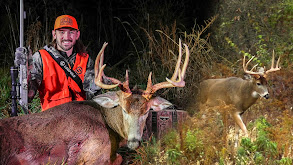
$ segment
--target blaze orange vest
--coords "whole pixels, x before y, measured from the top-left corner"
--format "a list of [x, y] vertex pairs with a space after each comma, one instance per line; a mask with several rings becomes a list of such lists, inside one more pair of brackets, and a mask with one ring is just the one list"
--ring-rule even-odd
[[[85, 100], [86, 96], [84, 90], [79, 88], [78, 84], [70, 77], [67, 77], [63, 69], [59, 65], [51, 56], [46, 50], [43, 49], [39, 51], [41, 55], [43, 64], [43, 79], [39, 88], [38, 87], [39, 95], [41, 100], [42, 112], [52, 107], [68, 102], [75, 100], [80, 101]], [[88, 61], [89, 55], [82, 56], [77, 53], [75, 63], [72, 69], [80, 78], [84, 83], [84, 77], [86, 70], [86, 66]]]

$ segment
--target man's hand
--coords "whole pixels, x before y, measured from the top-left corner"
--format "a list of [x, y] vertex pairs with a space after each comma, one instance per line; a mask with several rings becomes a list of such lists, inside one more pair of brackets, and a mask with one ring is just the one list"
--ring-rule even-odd
[[24, 47], [18, 47], [16, 50], [15, 54], [15, 58], [14, 63], [16, 66], [22, 64], [20, 65], [25, 65], [27, 60], [28, 60], [28, 56], [27, 52], [28, 52], [26, 48]]

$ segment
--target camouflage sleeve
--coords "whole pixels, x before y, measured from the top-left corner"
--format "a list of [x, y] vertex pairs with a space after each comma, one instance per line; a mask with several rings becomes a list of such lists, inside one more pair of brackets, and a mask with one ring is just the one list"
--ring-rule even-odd
[[99, 93], [101, 88], [99, 86], [95, 85], [94, 80], [95, 76], [94, 69], [94, 62], [90, 57], [87, 64], [86, 72], [84, 78], [83, 86], [84, 90], [86, 93], [87, 98], [88, 100], [95, 96], [98, 92]]
[[28, 71], [29, 69], [28, 78], [28, 101], [31, 102], [36, 94], [39, 87], [42, 81], [43, 77], [43, 67], [42, 60], [41, 56], [39, 52], [37, 52], [32, 56], [32, 60], [30, 60], [28, 66], [29, 64]]

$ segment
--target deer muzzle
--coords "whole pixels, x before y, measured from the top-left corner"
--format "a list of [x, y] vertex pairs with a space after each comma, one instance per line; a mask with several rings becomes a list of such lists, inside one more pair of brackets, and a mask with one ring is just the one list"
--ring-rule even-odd
[[263, 96], [263, 97], [267, 99], [269, 99], [270, 95], [269, 97], [269, 93], [268, 93]]
[[130, 139], [132, 140], [128, 140], [127, 143], [128, 148], [133, 149], [135, 149], [139, 147], [140, 146], [140, 142], [142, 142], [138, 139]]

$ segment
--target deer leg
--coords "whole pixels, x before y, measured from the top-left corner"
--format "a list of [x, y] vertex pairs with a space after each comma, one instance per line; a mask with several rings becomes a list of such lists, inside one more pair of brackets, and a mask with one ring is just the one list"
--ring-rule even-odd
[[236, 122], [235, 123], [235, 137], [234, 141], [235, 139], [234, 144], [234, 148], [237, 148], [238, 147], [239, 137], [239, 130], [240, 128]]
[[239, 129], [240, 127], [246, 137], [248, 135], [246, 127], [242, 120], [242, 119], [239, 112], [235, 112], [233, 115], [233, 117], [235, 121], [235, 134], [236, 132], [235, 139], [235, 143], [234, 147], [236, 148], [238, 147], [239, 133]]
[[248, 134], [247, 129], [244, 123], [243, 122], [239, 112], [237, 112], [233, 114], [233, 117], [237, 125], [240, 127], [246, 137]]

